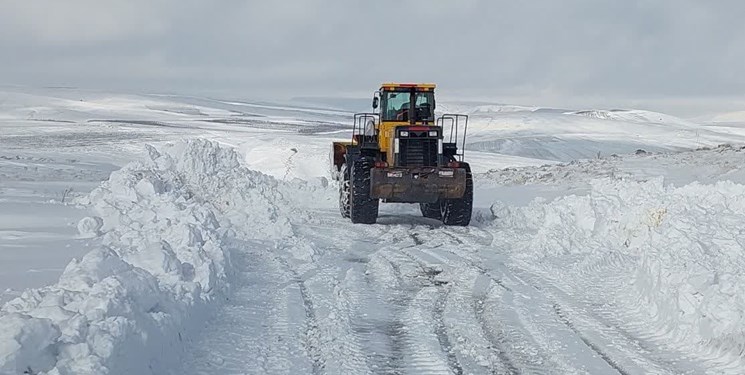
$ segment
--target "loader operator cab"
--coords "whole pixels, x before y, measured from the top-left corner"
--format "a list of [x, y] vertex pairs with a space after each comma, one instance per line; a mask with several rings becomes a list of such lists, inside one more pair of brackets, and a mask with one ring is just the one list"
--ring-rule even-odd
[[[420, 91], [414, 88], [396, 89], [394, 92], [384, 88], [380, 91], [381, 117], [381, 121], [408, 121], [412, 120], [409, 114], [414, 113], [413, 122], [434, 122], [434, 95], [433, 91]], [[414, 105], [412, 109], [412, 102]]]

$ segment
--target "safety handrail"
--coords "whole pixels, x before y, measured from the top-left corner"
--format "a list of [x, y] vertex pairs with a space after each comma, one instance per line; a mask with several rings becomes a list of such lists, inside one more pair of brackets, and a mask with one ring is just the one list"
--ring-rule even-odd
[[[455, 143], [457, 147], [461, 150], [460, 154], [456, 154], [460, 157], [460, 161], [464, 161], [465, 145], [468, 123], [468, 115], [460, 114], [454, 114], [446, 113], [436, 120], [437, 125], [441, 127], [445, 131], [444, 126], [447, 120], [450, 125], [450, 132], [449, 143]], [[463, 127], [462, 141], [460, 147], [458, 147], [458, 134], [461, 123]]]
[[364, 128], [368, 120], [372, 120], [375, 133], [372, 137], [374, 140], [378, 135], [378, 125], [380, 121], [380, 115], [376, 113], [355, 113], [354, 116], [354, 125], [352, 135], [352, 140], [355, 141], [355, 136], [360, 135], [361, 137], [365, 137]]

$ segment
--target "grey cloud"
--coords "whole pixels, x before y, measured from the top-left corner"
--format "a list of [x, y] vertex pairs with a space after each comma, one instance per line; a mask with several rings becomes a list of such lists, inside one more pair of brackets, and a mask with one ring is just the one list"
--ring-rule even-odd
[[644, 98], [667, 100], [678, 98], [741, 96], [745, 86], [741, 65], [745, 58], [745, 27], [741, 21], [745, 3], [738, 1], [703, 2], [694, 0], [566, 1], [348, 1], [340, 0], [236, 1], [118, 0], [103, 2], [85, 0], [57, 1], [49, 0], [4, 2], [0, 6], [0, 50], [5, 51], [0, 81], [31, 85], [60, 84], [113, 89], [121, 88], [177, 92], [222, 91], [244, 96], [265, 94], [298, 95], [370, 92], [381, 80], [434, 81], [452, 92], [559, 104], [589, 98], [595, 102], [625, 104]]

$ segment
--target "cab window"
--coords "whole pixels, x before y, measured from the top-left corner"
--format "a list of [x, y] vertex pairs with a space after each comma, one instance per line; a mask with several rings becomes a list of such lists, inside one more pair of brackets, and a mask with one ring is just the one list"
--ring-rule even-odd
[[416, 94], [416, 107], [417, 117], [416, 121], [434, 121], [434, 94], [431, 92], [420, 92]]
[[384, 112], [382, 115], [384, 121], [396, 121], [397, 115], [399, 116], [408, 109], [410, 101], [410, 92], [386, 92], [383, 96], [383, 108]]
[[381, 96], [382, 111], [381, 116], [383, 121], [409, 121], [410, 99], [415, 99], [416, 121], [434, 121], [434, 94], [431, 92], [384, 92]]

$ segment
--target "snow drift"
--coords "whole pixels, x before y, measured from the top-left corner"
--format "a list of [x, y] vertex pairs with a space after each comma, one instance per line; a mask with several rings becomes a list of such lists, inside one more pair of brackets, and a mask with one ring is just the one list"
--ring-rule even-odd
[[745, 235], [741, 225], [745, 220], [745, 186], [727, 181], [709, 185], [694, 183], [682, 187], [664, 186], [662, 177], [644, 182], [635, 182], [606, 179], [593, 181], [589, 196], [566, 196], [547, 203], [539, 198], [526, 207], [509, 208], [497, 203], [493, 207], [496, 242], [511, 245], [502, 247], [514, 250], [514, 257], [527, 267], [582, 295], [594, 284], [602, 284], [603, 294], [591, 297], [606, 303], [614, 303], [621, 311], [632, 307], [655, 330], [677, 349], [689, 351], [722, 364], [742, 363], [745, 346]]
[[696, 124], [677, 117], [662, 113], [643, 110], [617, 110], [586, 110], [565, 112], [566, 115], [575, 115], [598, 119], [609, 120], [613, 120], [638, 123], [663, 124], [687, 127], [696, 127]]
[[236, 151], [207, 141], [197, 140], [164, 147], [161, 152], [149, 146], [149, 161], [130, 164], [115, 173], [82, 202], [93, 207], [98, 216], [84, 219], [79, 226], [82, 235], [99, 236], [97, 247], [79, 260], [73, 260], [66, 268], [57, 284], [25, 292], [5, 305], [0, 312], [0, 373], [96, 374], [119, 373], [161, 373], [178, 360], [179, 342], [189, 336], [188, 327], [198, 327], [210, 311], [210, 304], [228, 291], [231, 267], [229, 246], [231, 237], [236, 236], [235, 228], [249, 228], [239, 234], [244, 237], [259, 236], [263, 239], [280, 238], [292, 232], [287, 213], [280, 212], [287, 206], [274, 178], [244, 168]]

